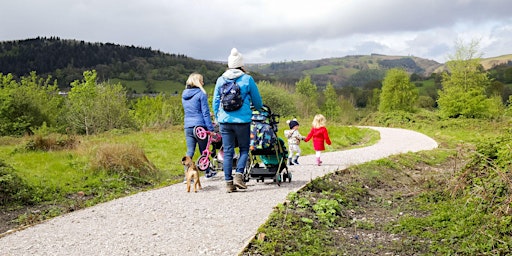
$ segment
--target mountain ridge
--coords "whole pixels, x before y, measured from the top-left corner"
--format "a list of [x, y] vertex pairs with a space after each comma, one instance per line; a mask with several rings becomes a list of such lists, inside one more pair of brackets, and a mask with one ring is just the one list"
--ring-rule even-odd
[[[0, 42], [0, 73], [12, 73], [19, 77], [34, 71], [39, 75], [50, 75], [59, 81], [59, 86], [64, 87], [68, 86], [72, 81], [81, 79], [83, 71], [93, 69], [97, 70], [99, 78], [104, 80], [117, 79], [124, 81], [144, 81], [147, 91], [151, 91], [151, 85], [158, 81], [170, 81], [176, 84], [183, 84], [189, 74], [193, 72], [202, 73], [206, 81], [213, 82], [226, 68], [226, 62], [193, 59], [182, 54], [166, 53], [149, 48], [121, 45], [110, 43], [93, 43], [70, 39], [61, 39], [57, 37], [39, 37], [30, 39]], [[382, 79], [387, 69], [394, 68], [403, 68], [409, 73], [427, 77], [444, 69], [444, 64], [436, 61], [411, 55], [407, 56], [386, 55], [377, 53], [372, 53], [368, 55], [351, 55], [313, 60], [273, 62], [269, 63], [246, 64], [248, 69], [256, 80], [264, 80], [275, 81], [288, 84], [294, 84], [303, 77], [309, 75], [320, 88], [330, 82], [337, 87], [349, 86], [360, 86], [371, 81]], [[498, 65], [512, 62], [512, 54], [482, 59], [482, 65], [486, 70]]]

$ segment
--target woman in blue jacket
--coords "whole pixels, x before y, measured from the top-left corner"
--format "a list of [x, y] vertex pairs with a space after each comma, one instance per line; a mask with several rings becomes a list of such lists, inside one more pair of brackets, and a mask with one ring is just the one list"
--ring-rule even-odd
[[[250, 124], [252, 115], [251, 104], [257, 109], [261, 110], [263, 104], [262, 99], [257, 86], [252, 76], [245, 73], [243, 57], [235, 47], [228, 58], [228, 69], [217, 80], [214, 92], [212, 107], [217, 121], [219, 123], [224, 152], [223, 170], [225, 177], [227, 192], [230, 193], [236, 191], [236, 189], [246, 189], [247, 187], [243, 179], [243, 174], [248, 158], [250, 139]], [[243, 100], [243, 104], [239, 109], [229, 111], [224, 109], [221, 105], [222, 88], [226, 80], [235, 80], [240, 88], [240, 94]], [[233, 162], [233, 158], [235, 150], [235, 142], [238, 142], [240, 156], [238, 160], [234, 177], [232, 176]]]
[[[205, 140], [198, 140], [194, 135], [194, 126], [201, 126], [210, 131], [214, 131], [214, 129], [211, 118], [211, 114], [208, 102], [207, 94], [203, 87], [204, 84], [202, 75], [197, 73], [192, 73], [188, 78], [186, 82], [186, 87], [182, 95], [182, 103], [184, 111], [184, 127], [187, 150], [186, 156], [193, 158], [197, 144], [201, 153], [206, 149], [207, 141]], [[208, 169], [205, 174], [206, 178], [210, 178], [216, 175], [215, 170]]]

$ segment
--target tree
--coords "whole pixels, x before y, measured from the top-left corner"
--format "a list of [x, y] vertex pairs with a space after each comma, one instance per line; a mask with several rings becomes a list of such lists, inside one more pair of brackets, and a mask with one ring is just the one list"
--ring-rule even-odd
[[68, 123], [73, 130], [80, 133], [84, 133], [88, 135], [113, 129], [120, 129], [134, 126], [134, 124], [129, 113], [128, 103], [125, 89], [119, 84], [112, 84], [108, 83], [96, 84], [97, 75], [95, 70], [91, 71], [86, 71], [83, 73], [84, 81], [74, 81], [71, 85], [72, 87], [68, 95], [68, 108], [67, 117]]
[[323, 112], [328, 119], [336, 119], [341, 113], [341, 109], [340, 104], [338, 100], [338, 96], [334, 87], [332, 83], [328, 82], [326, 86], [326, 88], [324, 92], [325, 102], [323, 108]]
[[269, 106], [272, 112], [276, 113], [282, 116], [297, 116], [297, 108], [295, 103], [299, 101], [298, 95], [291, 95], [286, 89], [281, 86], [274, 85], [267, 81], [261, 81], [257, 83], [262, 98], [265, 105]]
[[296, 92], [298, 92], [300, 100], [299, 105], [298, 103], [299, 111], [305, 116], [311, 116], [317, 112], [318, 110], [317, 102], [318, 98], [317, 87], [311, 80], [311, 76], [307, 76], [296, 83]]
[[486, 89], [490, 86], [491, 82], [486, 73], [480, 65], [480, 55], [477, 51], [478, 41], [472, 41], [468, 46], [459, 41], [456, 44], [456, 51], [454, 56], [450, 56], [450, 61], [446, 62], [448, 72], [443, 73], [442, 80], [442, 88], [439, 92], [438, 104], [441, 116], [450, 118], [462, 116], [470, 118], [476, 118], [491, 117], [499, 113], [500, 104], [496, 102], [497, 97], [490, 97], [486, 96]]
[[35, 72], [31, 72], [28, 76], [21, 77], [20, 82], [15, 81], [11, 74], [5, 75], [0, 74], [0, 135], [21, 135], [25, 133], [32, 133], [42, 125], [45, 124], [57, 131], [62, 124], [61, 122], [63, 98], [58, 93], [58, 89], [56, 83], [50, 84], [51, 77], [44, 79], [37, 76]]
[[414, 84], [410, 82], [409, 76], [405, 70], [396, 68], [388, 70], [383, 82], [382, 91], [380, 95], [379, 111], [384, 112], [388, 112], [398, 110], [412, 112], [417, 101], [418, 97], [418, 91]]

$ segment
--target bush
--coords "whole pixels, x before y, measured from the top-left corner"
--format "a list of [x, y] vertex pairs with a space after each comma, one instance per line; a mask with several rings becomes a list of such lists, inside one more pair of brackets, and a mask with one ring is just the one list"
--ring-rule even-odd
[[44, 136], [42, 135], [37, 135], [33, 136], [33, 138], [29, 140], [25, 146], [25, 150], [38, 151], [36, 150], [46, 151], [63, 150], [68, 149], [72, 149], [76, 148], [76, 147], [79, 142], [74, 138], [76, 137], [72, 137], [65, 135], [61, 135], [55, 134], [53, 135]]
[[167, 96], [160, 94], [155, 97], [144, 96], [136, 100], [133, 105], [133, 109], [129, 112], [139, 128], [165, 128], [183, 123], [184, 115], [183, 107], [181, 101], [181, 97], [171, 96]]
[[0, 205], [5, 206], [15, 204], [22, 205], [31, 204], [32, 202], [31, 198], [32, 190], [19, 176], [15, 173], [13, 168], [7, 165], [2, 161], [0, 159]]
[[148, 160], [143, 150], [138, 146], [130, 144], [105, 144], [100, 146], [92, 162], [92, 168], [95, 170], [104, 170], [112, 174], [118, 174], [125, 179], [132, 183], [148, 183], [157, 172], [157, 170], [153, 163]]

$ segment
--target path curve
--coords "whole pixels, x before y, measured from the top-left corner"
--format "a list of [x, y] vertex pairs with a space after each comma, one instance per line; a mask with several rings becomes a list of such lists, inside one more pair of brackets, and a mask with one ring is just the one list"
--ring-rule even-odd
[[368, 147], [322, 154], [323, 166], [314, 165], [315, 159], [314, 155], [300, 157], [300, 166], [290, 166], [294, 181], [279, 186], [269, 181], [263, 183], [250, 179], [247, 191], [227, 194], [225, 190], [225, 184], [220, 178], [216, 180], [202, 180], [203, 190], [196, 193], [185, 193], [185, 184], [178, 184], [118, 199], [58, 217], [37, 225], [0, 238], [0, 256], [37, 255], [169, 255], [237, 255], [244, 248], [267, 218], [277, 204], [284, 201], [289, 193], [297, 190], [313, 179], [339, 169], [396, 154], [434, 149], [438, 146], [434, 140], [420, 133], [409, 130], [393, 128], [369, 127], [380, 132], [381, 140], [376, 144]]

